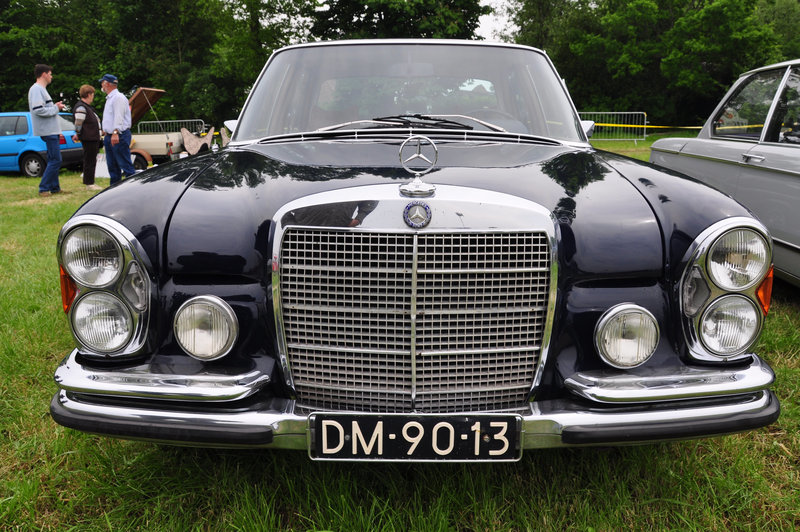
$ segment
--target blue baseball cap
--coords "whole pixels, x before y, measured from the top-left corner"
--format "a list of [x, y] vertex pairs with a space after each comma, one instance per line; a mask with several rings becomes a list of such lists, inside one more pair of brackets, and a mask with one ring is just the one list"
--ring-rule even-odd
[[105, 74], [97, 81], [101, 82], [105, 81], [113, 84], [117, 84], [119, 79], [115, 76], [111, 74]]

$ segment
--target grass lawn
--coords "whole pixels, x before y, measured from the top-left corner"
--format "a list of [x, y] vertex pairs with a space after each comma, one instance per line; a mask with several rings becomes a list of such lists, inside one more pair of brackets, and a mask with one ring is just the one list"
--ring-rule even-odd
[[[285, 451], [227, 451], [165, 447], [148, 443], [116, 440], [71, 431], [55, 424], [49, 416], [49, 401], [56, 388], [52, 380], [53, 370], [74, 345], [60, 303], [55, 244], [59, 228], [88, 196], [76, 173], [61, 173], [62, 187], [71, 194], [38, 199], [36, 179], [0, 175], [0, 480], [0, 529], [5, 530], [303, 530], [622, 530], [677, 529], [716, 530], [742, 529], [792, 530], [800, 526], [800, 290], [777, 282], [772, 307], [758, 350], [777, 372], [775, 388], [784, 408], [780, 419], [772, 426], [744, 434], [712, 439], [629, 447], [527, 451], [520, 462], [511, 464], [336, 464], [311, 462], [304, 453]], [[609, 142], [602, 149], [616, 149]]]

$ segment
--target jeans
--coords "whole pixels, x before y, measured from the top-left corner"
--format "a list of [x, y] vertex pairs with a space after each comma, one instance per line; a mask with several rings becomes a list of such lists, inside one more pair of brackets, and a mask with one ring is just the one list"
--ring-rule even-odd
[[40, 137], [46, 143], [47, 153], [47, 164], [42, 176], [39, 186], [39, 192], [60, 192], [59, 173], [62, 160], [59, 142], [59, 135], [48, 135]]
[[120, 181], [122, 177], [123, 172], [127, 178], [135, 173], [135, 169], [131, 161], [130, 148], [130, 144], [132, 136], [130, 129], [119, 133], [119, 142], [116, 146], [112, 146], [111, 141], [111, 134], [106, 134], [104, 138], [104, 143], [106, 158], [110, 179], [110, 184], [112, 185]]

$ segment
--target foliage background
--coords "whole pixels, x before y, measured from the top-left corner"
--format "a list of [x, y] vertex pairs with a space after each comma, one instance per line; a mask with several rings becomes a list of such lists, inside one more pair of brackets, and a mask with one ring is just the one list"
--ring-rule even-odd
[[[137, 85], [166, 89], [167, 93], [145, 120], [201, 118], [214, 126], [237, 116], [251, 86], [272, 51], [281, 46], [306, 41], [354, 38], [409, 37], [474, 39], [480, 16], [492, 10], [478, 0], [141, 0], [132, 3], [108, 0], [0, 0], [0, 54], [4, 64], [0, 76], [0, 111], [27, 109], [26, 96], [35, 63], [47, 63], [55, 68], [50, 94], [74, 105], [80, 84], [96, 82], [107, 71], [120, 77], [120, 90], [129, 95]], [[513, 24], [500, 30], [496, 38], [546, 49], [566, 82], [580, 111], [645, 111], [651, 123], [666, 125], [696, 125], [703, 121], [725, 90], [741, 72], [776, 61], [800, 57], [800, 2], [795, 0], [508, 0], [501, 9]], [[94, 105], [102, 109], [104, 95], [99, 91]]]

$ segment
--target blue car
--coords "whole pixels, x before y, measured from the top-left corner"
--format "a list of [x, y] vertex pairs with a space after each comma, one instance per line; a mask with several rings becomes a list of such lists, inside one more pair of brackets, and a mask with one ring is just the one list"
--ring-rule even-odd
[[[38, 136], [34, 136], [32, 132], [32, 125], [30, 112], [0, 112], [0, 172], [20, 172], [26, 176], [35, 177], [41, 176], [46, 166], [46, 146], [43, 140]], [[58, 118], [61, 125], [60, 143], [62, 158], [62, 168], [79, 166], [82, 161], [83, 148], [81, 144], [73, 141], [74, 129], [73, 115], [66, 113], [60, 113]]]

